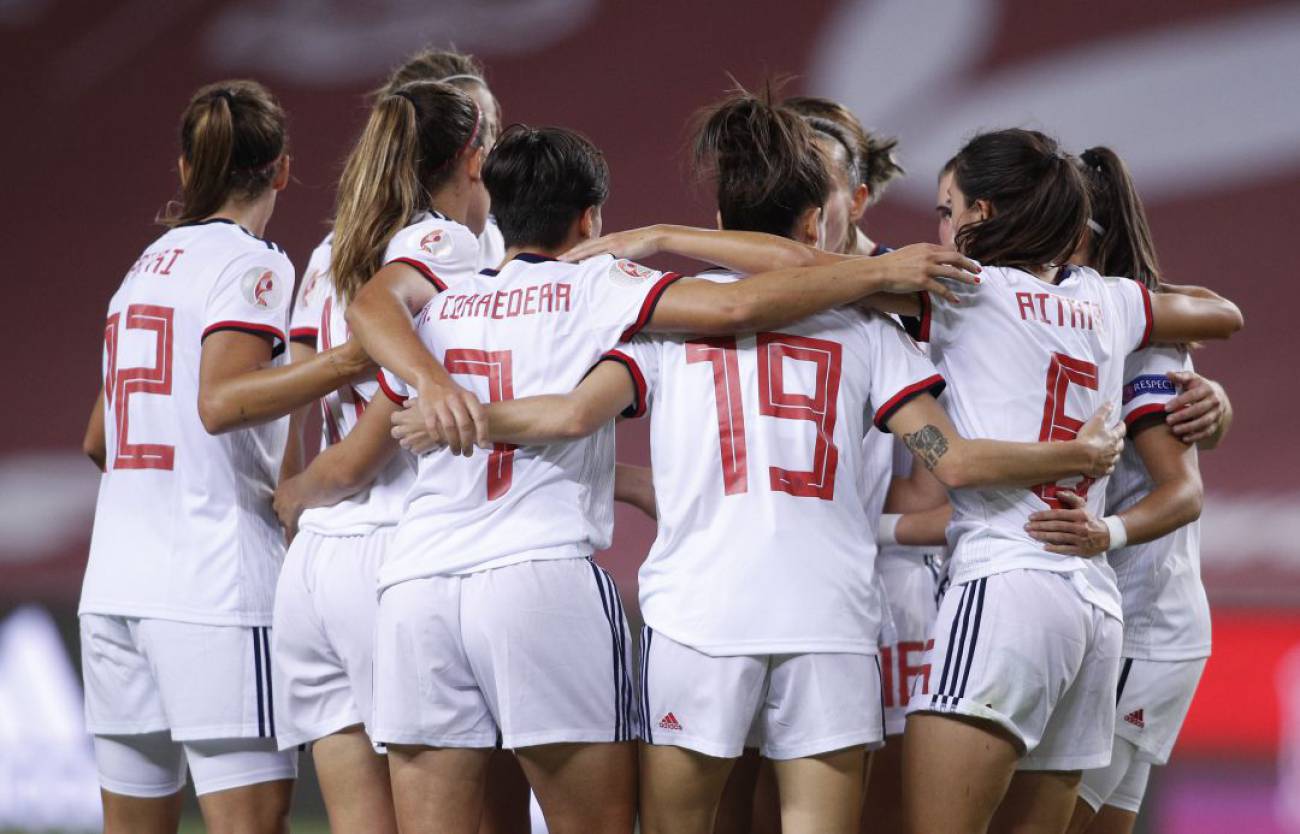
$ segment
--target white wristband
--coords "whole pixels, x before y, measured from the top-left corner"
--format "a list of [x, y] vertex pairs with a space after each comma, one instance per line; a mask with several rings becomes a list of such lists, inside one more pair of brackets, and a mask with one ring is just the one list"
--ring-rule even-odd
[[877, 544], [882, 546], [893, 545], [897, 545], [896, 529], [902, 514], [881, 514], [877, 529]]
[[1121, 518], [1115, 515], [1106, 516], [1101, 519], [1108, 529], [1110, 534], [1110, 542], [1108, 550], [1113, 551], [1123, 548], [1127, 543], [1128, 538], [1126, 528]]

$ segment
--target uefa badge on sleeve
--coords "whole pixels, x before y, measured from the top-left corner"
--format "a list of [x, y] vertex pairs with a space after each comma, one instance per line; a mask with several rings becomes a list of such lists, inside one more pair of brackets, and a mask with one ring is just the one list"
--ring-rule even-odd
[[624, 259], [618, 259], [613, 262], [608, 271], [609, 277], [617, 284], [624, 286], [636, 286], [657, 274], [656, 271]]
[[280, 307], [284, 294], [283, 283], [272, 270], [256, 267], [245, 272], [241, 279], [241, 291], [245, 301], [257, 310], [272, 310]]
[[428, 255], [435, 258], [449, 256], [452, 248], [452, 237], [441, 229], [434, 229], [421, 237], [418, 243], [418, 248]]

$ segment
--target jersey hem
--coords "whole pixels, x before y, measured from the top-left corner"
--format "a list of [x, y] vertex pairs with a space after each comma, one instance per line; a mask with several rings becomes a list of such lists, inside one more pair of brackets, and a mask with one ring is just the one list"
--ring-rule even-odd
[[144, 607], [127, 604], [118, 604], [106, 601], [84, 601], [78, 607], [77, 616], [92, 615], [142, 619], [152, 619], [202, 625], [241, 627], [270, 627], [272, 623], [272, 612], [229, 615], [180, 609]]
[[[569, 559], [585, 559], [591, 556], [593, 549], [572, 545], [561, 545], [556, 547], [544, 548], [507, 555], [476, 565], [443, 570], [433, 569], [422, 569], [385, 576], [381, 570], [378, 586], [380, 592], [404, 582], [443, 577], [463, 577], [487, 571], [535, 561], [555, 561]], [[390, 543], [390, 557], [395, 560], [401, 557], [391, 556], [393, 547]]]
[[746, 641], [711, 641], [695, 640], [675, 632], [671, 627], [665, 629], [651, 622], [652, 616], [645, 616], [645, 623], [654, 631], [683, 646], [711, 657], [722, 657], [803, 654], [846, 654], [870, 656], [877, 656], [879, 647], [876, 642], [857, 639], [831, 640], [821, 639], [798, 639]]

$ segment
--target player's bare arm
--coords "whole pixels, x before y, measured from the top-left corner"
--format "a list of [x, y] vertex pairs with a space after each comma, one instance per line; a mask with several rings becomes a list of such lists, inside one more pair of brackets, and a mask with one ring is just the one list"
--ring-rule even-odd
[[473, 394], [455, 383], [439, 362], [430, 354], [412, 327], [412, 317], [436, 295], [437, 289], [413, 267], [394, 262], [384, 267], [365, 283], [347, 309], [346, 318], [352, 336], [376, 362], [411, 383], [418, 393], [417, 404], [430, 433], [445, 438], [452, 453], [470, 455], [476, 443], [487, 444], [486, 418], [481, 405]]
[[369, 486], [398, 451], [398, 445], [390, 435], [390, 420], [400, 408], [385, 396], [375, 398], [365, 409], [353, 430], [342, 439], [321, 452], [303, 472], [282, 482], [275, 492], [274, 508], [290, 540], [296, 531], [298, 519], [304, 510], [315, 507], [331, 506]]
[[105, 404], [102, 386], [101, 390], [92, 409], [83, 438], [82, 450], [101, 472], [105, 471], [106, 465], [106, 437], [104, 423], [104, 412]]
[[1220, 383], [1190, 371], [1173, 371], [1168, 373], [1169, 378], [1180, 390], [1180, 394], [1164, 406], [1168, 414], [1166, 421], [1175, 435], [1186, 444], [1194, 443], [1202, 450], [1211, 450], [1217, 447], [1230, 429], [1233, 417], [1233, 408], [1226, 391]]
[[974, 264], [956, 253], [921, 244], [878, 257], [839, 259], [819, 266], [790, 268], [761, 273], [734, 283], [722, 284], [711, 281], [684, 279], [666, 289], [646, 326], [649, 332], [686, 332], [712, 335], [763, 330], [781, 327], [824, 310], [847, 304], [876, 293], [896, 293], [911, 295], [924, 290], [949, 297], [951, 292], [936, 275], [963, 283], [977, 283]]
[[648, 467], [616, 462], [614, 496], [615, 500], [636, 507], [652, 519], [657, 519], [657, 505], [654, 487], [652, 470]]
[[946, 503], [927, 510], [905, 513], [898, 516], [894, 525], [892, 539], [898, 544], [906, 546], [943, 546], [946, 542], [946, 529], [951, 518], [952, 510], [950, 505]]
[[308, 361], [277, 366], [270, 365], [273, 354], [269, 337], [231, 330], [213, 333], [204, 340], [200, 366], [198, 409], [201, 421], [209, 433], [218, 434], [267, 422], [285, 416], [295, 409], [312, 402], [337, 387], [373, 370], [373, 366], [358, 345], [349, 343], [316, 355]]
[[[1126, 544], [1139, 544], [1155, 540], [1199, 518], [1202, 510], [1203, 490], [1195, 448], [1180, 441], [1156, 414], [1140, 422], [1130, 438], [1154, 485], [1153, 489], [1129, 509], [1117, 514], [1126, 534]], [[1034, 538], [1046, 544], [1048, 552], [1091, 557], [1114, 547], [1108, 525], [1088, 511], [1086, 502], [1071, 493], [1070, 500], [1063, 500], [1064, 508], [1031, 514], [1025, 529]]]
[[1244, 326], [1244, 319], [1237, 305], [1205, 288], [1181, 286], [1169, 291], [1151, 294], [1152, 331], [1150, 341], [1157, 343], [1183, 344], [1194, 341], [1229, 338]]
[[[315, 436], [321, 428], [322, 412], [312, 401], [292, 412], [290, 416], [288, 435], [279, 475], [278, 482], [282, 482], [300, 473], [306, 465], [307, 456], [306, 441], [307, 436]], [[290, 363], [306, 362], [316, 354], [316, 348], [291, 340], [288, 346]]]
[[1107, 430], [1105, 423], [1111, 409], [1108, 404], [1097, 411], [1073, 440], [1047, 443], [1024, 443], [964, 438], [958, 433], [943, 409], [931, 395], [923, 394], [903, 405], [887, 421], [888, 428], [899, 437], [918, 460], [949, 488], [962, 488], [978, 486], [1029, 486], [1077, 475], [1102, 476], [1111, 472], [1122, 449], [1125, 429], [1122, 422]]
[[[558, 395], [540, 395], [492, 403], [487, 408], [490, 439], [495, 442], [535, 445], [569, 441], [588, 436], [633, 405], [637, 394], [633, 381], [622, 365], [616, 362], [606, 361], [598, 364], [572, 392]], [[429, 434], [408, 408], [393, 414], [391, 432], [403, 448], [421, 454], [444, 445], [443, 437]]]

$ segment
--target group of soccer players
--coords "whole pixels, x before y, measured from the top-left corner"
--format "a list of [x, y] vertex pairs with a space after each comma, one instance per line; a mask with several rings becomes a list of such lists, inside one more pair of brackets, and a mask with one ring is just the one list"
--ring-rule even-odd
[[[339, 181], [334, 223], [301, 278], [265, 231], [291, 175], [284, 112], [256, 81], [224, 81], [199, 89], [181, 117], [180, 195], [108, 304], [101, 388], [84, 446], [104, 472], [80, 610], [86, 705], [109, 832], [175, 832], [188, 770], [212, 832], [284, 831], [300, 747], [309, 744], [335, 832], [524, 832], [531, 788], [552, 832], [1067, 832], [1131, 832], [1151, 765], [1166, 761], [1209, 652], [1209, 613], [1199, 575], [1197, 448], [1217, 445], [1232, 417], [1223, 387], [1192, 372], [1189, 347], [1239, 330], [1239, 309], [1209, 290], [1163, 282], [1140, 201], [1121, 160], [1103, 146], [1074, 157], [1042, 133], [1012, 129], [975, 135], [938, 175], [939, 243], [889, 249], [864, 234], [862, 215], [900, 171], [893, 148], [832, 100], [733, 92], [697, 116], [692, 161], [716, 188], [718, 229], [656, 226], [601, 236], [610, 173], [598, 148], [566, 128], [507, 127], [478, 62], [452, 51], [425, 51], [398, 68], [379, 91]], [[634, 649], [617, 586], [591, 556], [611, 543], [615, 497], [656, 516], [659, 534], [640, 571], [640, 650]], [[649, 417], [652, 467], [615, 464], [614, 420]], [[636, 261], [665, 252], [715, 265], [691, 278], [649, 269]]]

